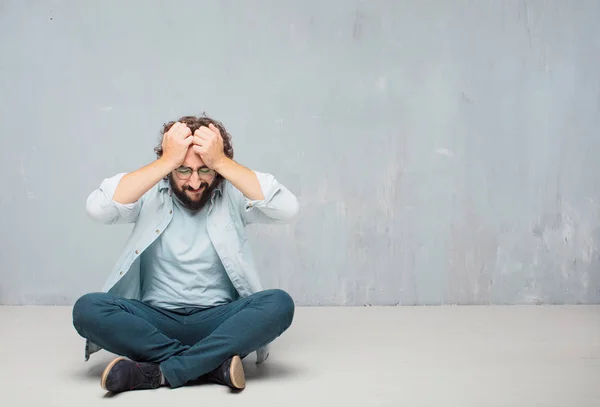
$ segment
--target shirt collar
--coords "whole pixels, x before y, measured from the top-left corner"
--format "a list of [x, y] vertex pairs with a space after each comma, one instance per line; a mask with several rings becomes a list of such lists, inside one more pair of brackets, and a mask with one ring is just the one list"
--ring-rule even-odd
[[159, 181], [159, 191], [161, 191], [165, 189], [170, 189], [170, 184], [168, 178], [165, 177]]

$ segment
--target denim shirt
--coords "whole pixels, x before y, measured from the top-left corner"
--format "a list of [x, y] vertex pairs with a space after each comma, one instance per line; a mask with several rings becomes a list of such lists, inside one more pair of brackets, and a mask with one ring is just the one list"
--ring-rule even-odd
[[[254, 264], [245, 229], [246, 225], [254, 223], [287, 223], [294, 219], [299, 211], [299, 204], [296, 196], [274, 178], [271, 174], [253, 171], [257, 175], [265, 200], [250, 200], [225, 179], [214, 191], [208, 204], [207, 227], [209, 236], [233, 285], [241, 298], [263, 290]], [[98, 189], [94, 190], [87, 199], [86, 206], [87, 213], [92, 219], [105, 224], [134, 223], [133, 229], [120, 256], [101, 290], [130, 299], [140, 299], [141, 291], [140, 256], [166, 228], [173, 216], [173, 191], [168, 180], [163, 179], [142, 196], [137, 202], [129, 204], [121, 204], [114, 201], [113, 197], [120, 180], [126, 173], [121, 173], [103, 180]], [[85, 350], [85, 361], [89, 360], [90, 355], [102, 349], [87, 339]], [[268, 344], [256, 351], [258, 364], [264, 362], [268, 356]]]

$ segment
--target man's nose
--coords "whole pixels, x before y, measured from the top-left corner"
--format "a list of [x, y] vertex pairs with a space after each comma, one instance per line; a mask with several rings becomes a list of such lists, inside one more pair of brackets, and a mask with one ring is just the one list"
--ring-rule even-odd
[[189, 180], [189, 184], [193, 189], [197, 189], [200, 187], [201, 181], [201, 180], [197, 172], [195, 170]]

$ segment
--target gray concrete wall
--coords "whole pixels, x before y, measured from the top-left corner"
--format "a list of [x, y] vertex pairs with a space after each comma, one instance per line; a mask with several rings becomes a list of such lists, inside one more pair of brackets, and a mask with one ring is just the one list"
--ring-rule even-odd
[[271, 172], [298, 194], [303, 208], [299, 220], [290, 226], [253, 228], [249, 233], [265, 286], [286, 288], [301, 305], [428, 304], [600, 303], [600, 165], [597, 156], [600, 146], [600, 1], [272, 1], [5, 1], [0, 2], [0, 117], [2, 190], [0, 200], [0, 304], [70, 304], [82, 293], [99, 289], [120, 252], [130, 227], [96, 225], [85, 216], [84, 200], [104, 177], [138, 168], [154, 158], [152, 150], [164, 121], [204, 111], [223, 121], [232, 133], [238, 161], [251, 168]]

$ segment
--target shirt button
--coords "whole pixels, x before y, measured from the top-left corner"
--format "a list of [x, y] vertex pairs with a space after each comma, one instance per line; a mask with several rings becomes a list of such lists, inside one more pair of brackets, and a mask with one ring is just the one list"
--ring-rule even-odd
[[121, 277], [124, 273], [122, 270], [120, 273]]
[[158, 229], [157, 228], [156, 233], [160, 233], [160, 230]]
[[139, 254], [139, 250], [135, 250], [135, 254]]
[[172, 214], [174, 212], [171, 210], [170, 209], [169, 214]]

